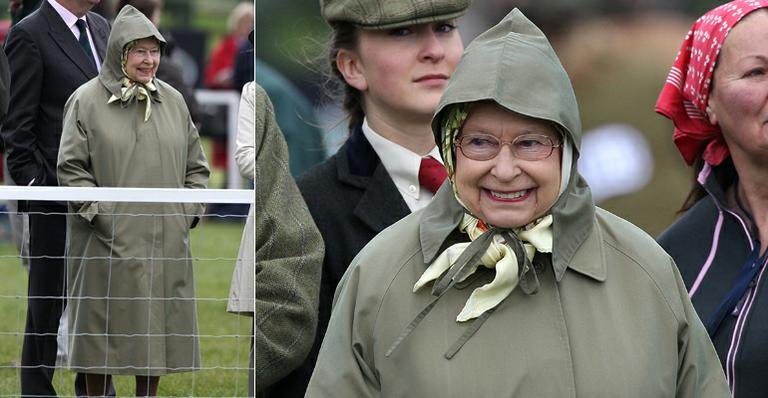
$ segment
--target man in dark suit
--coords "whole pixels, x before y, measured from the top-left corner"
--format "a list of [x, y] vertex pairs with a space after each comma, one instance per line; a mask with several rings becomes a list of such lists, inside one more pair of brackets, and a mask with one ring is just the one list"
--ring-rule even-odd
[[[105, 19], [89, 10], [101, 0], [43, 0], [40, 8], [15, 25], [9, 33], [5, 46], [11, 72], [10, 107], [6, 121], [0, 131], [8, 152], [8, 167], [13, 180], [19, 185], [57, 185], [56, 166], [62, 123], [64, 103], [77, 87], [96, 76], [105, 54], [110, 27]], [[56, 396], [52, 381], [56, 361], [58, 324], [65, 302], [65, 262], [62, 258], [65, 253], [66, 204], [30, 201], [24, 207], [29, 211], [30, 237], [30, 263], [28, 289], [28, 305], [25, 335], [22, 349], [21, 390], [22, 396]], [[45, 215], [41, 213], [59, 213], [54, 215]]]

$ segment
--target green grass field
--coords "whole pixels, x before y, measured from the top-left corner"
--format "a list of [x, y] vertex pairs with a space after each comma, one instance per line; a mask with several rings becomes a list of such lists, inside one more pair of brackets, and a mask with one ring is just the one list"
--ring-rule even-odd
[[[226, 302], [232, 273], [239, 246], [243, 223], [224, 223], [207, 220], [192, 231], [192, 246], [193, 256], [201, 259], [195, 263], [195, 274], [197, 297], [223, 299], [198, 301], [198, 327], [201, 337], [202, 370], [165, 376], [160, 379], [159, 396], [230, 397], [247, 396], [247, 372], [252, 318], [237, 316], [226, 312]], [[15, 248], [11, 243], [0, 243], [0, 331], [0, 397], [15, 397], [19, 395], [19, 370], [22, 336], [24, 329], [26, 305], [25, 299], [27, 278], [26, 270], [22, 267]], [[58, 368], [54, 382], [60, 397], [74, 396], [73, 385], [74, 373]], [[134, 391], [134, 377], [122, 376], [114, 378], [118, 396], [132, 396]]]

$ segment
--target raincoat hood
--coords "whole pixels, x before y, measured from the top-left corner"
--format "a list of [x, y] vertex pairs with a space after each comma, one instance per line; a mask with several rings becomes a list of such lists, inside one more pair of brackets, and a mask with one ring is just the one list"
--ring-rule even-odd
[[122, 56], [124, 47], [132, 41], [150, 37], [155, 38], [159, 43], [162, 51], [165, 49], [166, 44], [165, 40], [153, 23], [134, 7], [127, 5], [121, 9], [114, 21], [108, 41], [106, 57], [98, 77], [101, 83], [115, 96], [120, 97], [121, 93], [122, 79], [124, 76], [122, 69]]
[[[561, 278], [570, 260], [592, 229], [595, 211], [589, 187], [576, 170], [582, 131], [577, 101], [569, 78], [545, 35], [516, 8], [497, 25], [477, 37], [466, 49], [442, 97], [432, 122], [432, 130], [443, 154], [443, 121], [452, 105], [485, 101], [492, 101], [504, 108], [529, 117], [546, 120], [555, 124], [565, 138], [564, 142], [571, 146], [572, 158], [569, 170], [563, 170], [569, 175], [567, 186], [549, 211], [553, 216], [553, 264], [557, 277]], [[455, 149], [450, 155], [454, 158], [449, 160], [455, 165]]]

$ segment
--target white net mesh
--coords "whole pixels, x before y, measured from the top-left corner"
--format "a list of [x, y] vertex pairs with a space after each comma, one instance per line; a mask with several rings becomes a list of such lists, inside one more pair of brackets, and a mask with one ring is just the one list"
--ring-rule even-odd
[[[239, 251], [245, 216], [242, 209], [252, 203], [254, 195], [252, 190], [216, 190], [104, 188], [22, 187], [0, 187], [0, 199], [60, 201], [105, 203], [90, 224], [75, 213], [29, 213], [45, 223], [47, 217], [66, 217], [70, 233], [77, 225], [97, 231], [85, 237], [71, 232], [67, 238], [67, 248], [63, 255], [21, 254], [11, 238], [10, 220], [16, 213], [0, 210], [0, 374], [0, 397], [20, 396], [20, 373], [22, 369], [22, 346], [26, 337], [56, 339], [57, 353], [55, 365], [27, 366], [33, 370], [45, 369], [54, 372], [53, 386], [60, 397], [75, 396], [75, 372], [112, 374], [117, 396], [134, 395], [134, 375], [160, 375], [158, 396], [230, 397], [247, 396], [253, 318], [227, 313], [231, 280]], [[28, 296], [28, 265], [31, 260], [38, 264], [43, 260], [65, 262], [68, 281], [62, 286], [68, 305], [57, 332], [25, 334], [29, 302], [58, 302], [60, 297], [45, 295]], [[191, 210], [196, 203], [230, 204], [235, 206], [218, 206], [217, 214], [204, 214], [196, 227], [185, 234], [187, 225], [179, 224], [193, 219]], [[30, 232], [20, 222], [20, 235]], [[166, 211], [171, 207], [185, 211]]]

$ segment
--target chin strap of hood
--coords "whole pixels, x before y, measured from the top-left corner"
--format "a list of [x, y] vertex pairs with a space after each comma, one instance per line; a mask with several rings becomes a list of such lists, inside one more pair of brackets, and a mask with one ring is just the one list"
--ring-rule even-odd
[[142, 83], [134, 81], [129, 78], [125, 68], [129, 52], [134, 46], [135, 40], [126, 45], [123, 51], [121, 59], [121, 68], [124, 76], [122, 79], [121, 96], [119, 98], [113, 94], [107, 102], [110, 103], [120, 100], [122, 107], [126, 107], [132, 102], [146, 101], [144, 118], [144, 122], [147, 122], [151, 114], [151, 103], [158, 100], [155, 96], [157, 89], [154, 83], [154, 76], [148, 83]]

